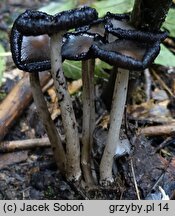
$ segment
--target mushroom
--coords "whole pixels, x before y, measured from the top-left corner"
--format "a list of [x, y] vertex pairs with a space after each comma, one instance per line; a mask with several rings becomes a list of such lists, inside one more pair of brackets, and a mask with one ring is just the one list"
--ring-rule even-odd
[[81, 8], [62, 12], [54, 16], [55, 24], [53, 27], [53, 32], [50, 36], [51, 60], [51, 71], [57, 91], [58, 96], [60, 105], [63, 124], [65, 131], [66, 138], [67, 170], [67, 176], [69, 180], [77, 180], [81, 177], [80, 160], [80, 149], [78, 131], [75, 117], [70, 96], [68, 93], [67, 88], [66, 82], [63, 71], [62, 66], [62, 58], [61, 51], [63, 36], [67, 30], [88, 24], [94, 20], [98, 18], [96, 10], [89, 7], [83, 7]]
[[[106, 23], [105, 27], [107, 36], [108, 38], [108, 43], [114, 42], [115, 40], [120, 38], [121, 39], [132, 40], [136, 41], [145, 42], [146, 41], [150, 43], [151, 42], [162, 41], [167, 36], [167, 32], [157, 31], [159, 32], [151, 32], [140, 30], [136, 30], [130, 23], [130, 18], [128, 14], [115, 14], [108, 12], [105, 17]], [[115, 67], [110, 74], [110, 77], [108, 83], [101, 96], [108, 110], [110, 110], [111, 107], [112, 95], [114, 87], [114, 81], [116, 76]]]
[[82, 136], [82, 146], [81, 163], [84, 175], [85, 181], [88, 185], [94, 184], [91, 171], [91, 154], [93, 138], [93, 133], [95, 126], [95, 116], [94, 93], [94, 73], [95, 61], [91, 52], [90, 53], [90, 48], [95, 40], [100, 40], [100, 37], [94, 34], [88, 33], [77, 32], [75, 33], [69, 33], [65, 35], [66, 39], [62, 47], [62, 57], [66, 59], [73, 60], [78, 60], [76, 61], [82, 60], [82, 76], [83, 86], [82, 99], [83, 103]]
[[[110, 115], [110, 124], [107, 141], [100, 165], [100, 180], [101, 184], [108, 184], [113, 182], [112, 168], [113, 162], [113, 158], [117, 149], [118, 153], [121, 145], [120, 138], [120, 130], [122, 122], [122, 118], [124, 110], [126, 99], [128, 82], [129, 74], [129, 70], [142, 70], [148, 67], [154, 60], [158, 54], [160, 49], [160, 40], [153, 42], [154, 40], [143, 42], [143, 40], [138, 37], [138, 41], [132, 40], [128, 40], [120, 38], [117, 39], [113, 42], [105, 44], [99, 43], [93, 44], [91, 48], [95, 56], [108, 63], [119, 67], [118, 70], [117, 76], [115, 81], [115, 85], [113, 94], [112, 107]], [[126, 153], [129, 147], [126, 144]]]
[[[65, 131], [66, 139], [66, 150], [67, 162], [66, 166], [67, 170], [67, 176], [69, 180], [77, 180], [80, 178], [81, 174], [79, 159], [80, 155], [80, 151], [78, 131], [75, 117], [70, 96], [67, 90], [67, 86], [66, 82], [62, 68], [62, 62], [61, 49], [63, 38], [63, 36], [67, 30], [88, 24], [93, 20], [97, 19], [98, 17], [96, 10], [89, 7], [83, 7], [83, 8], [60, 12], [54, 16], [49, 15], [45, 13], [37, 11], [32, 11], [28, 10], [20, 16], [16, 21], [16, 33], [19, 33], [16, 38], [20, 44], [16, 43], [17, 45], [21, 45], [21, 34], [28, 36], [36, 36], [46, 34], [50, 35], [50, 43], [51, 65], [51, 71], [54, 82], [59, 100], [63, 125]], [[39, 71], [44, 68], [37, 67], [35, 71]], [[15, 59], [16, 61], [20, 63], [20, 59]], [[21, 56], [21, 53], [18, 53], [18, 56]]]
[[[44, 98], [40, 84], [38, 71], [42, 71], [42, 69], [49, 69], [48, 65], [49, 65], [48, 61], [43, 61], [41, 65], [40, 62], [35, 63], [33, 57], [32, 58], [32, 62], [30, 62], [30, 59], [23, 53], [21, 44], [22, 46], [23, 35], [17, 30], [16, 26], [16, 22], [15, 22], [12, 28], [10, 38], [10, 43], [11, 47], [12, 57], [17, 67], [22, 70], [32, 72], [30, 73], [29, 74], [30, 82], [34, 100], [40, 118], [44, 126], [50, 141], [53, 151], [56, 162], [58, 167], [63, 174], [65, 173], [66, 165], [66, 157], [65, 152], [63, 148], [61, 139], [53, 122], [50, 116], [45, 99]], [[38, 46], [42, 45], [43, 41], [42, 43], [41, 37], [38, 41]], [[21, 52], [24, 57], [24, 61], [22, 60], [21, 59]], [[40, 45], [39, 43], [40, 41], [41, 43]]]

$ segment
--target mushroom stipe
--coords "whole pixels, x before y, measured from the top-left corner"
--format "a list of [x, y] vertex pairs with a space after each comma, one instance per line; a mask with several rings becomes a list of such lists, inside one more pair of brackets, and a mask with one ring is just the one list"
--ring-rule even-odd
[[[63, 97], [62, 101], [60, 102], [60, 106], [63, 125], [65, 133], [66, 141], [67, 171], [66, 175], [68, 179], [72, 181], [76, 181], [81, 178], [80, 157], [80, 143], [77, 124], [73, 107], [71, 99], [69, 94], [67, 90], [66, 80], [64, 76], [62, 65], [62, 55], [61, 51], [63, 38], [67, 30], [81, 26], [89, 24], [94, 20], [98, 19], [98, 15], [95, 9], [87, 7], [83, 7], [83, 8], [71, 10], [64, 12], [58, 13], [60, 14], [55, 15], [55, 23], [56, 29], [53, 25], [53, 32], [50, 36], [51, 63], [51, 73], [54, 80], [54, 84], [57, 90], [57, 94], [58, 98]], [[57, 72], [59, 69], [59, 75], [57, 78]]]
[[94, 185], [94, 180], [92, 176], [91, 164], [92, 164], [91, 156], [93, 141], [93, 132], [95, 128], [95, 108], [94, 97], [95, 99], [94, 92], [94, 79], [95, 63], [95, 59], [93, 58], [93, 54], [90, 49], [93, 43], [97, 40], [104, 40], [101, 36], [87, 32], [86, 33], [78, 31], [74, 33], [69, 33], [65, 35], [66, 39], [62, 47], [62, 56], [66, 59], [79, 61], [82, 60], [82, 81], [83, 85], [82, 94], [83, 109], [83, 113], [82, 120], [83, 118], [82, 127], [82, 138], [81, 163], [85, 181], [87, 185]]

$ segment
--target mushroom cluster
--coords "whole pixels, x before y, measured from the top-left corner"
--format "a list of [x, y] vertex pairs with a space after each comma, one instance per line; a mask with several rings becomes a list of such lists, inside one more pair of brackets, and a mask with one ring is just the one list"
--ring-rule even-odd
[[[56, 160], [60, 170], [64, 170], [69, 180], [77, 180], [81, 178], [80, 157], [80, 143], [76, 120], [70, 96], [67, 90], [67, 86], [62, 67], [62, 62], [66, 59], [78, 61], [82, 60], [83, 102], [82, 151], [81, 162], [85, 181], [89, 184], [94, 184], [91, 171], [91, 153], [93, 141], [93, 131], [95, 127], [94, 85], [94, 78], [95, 58], [98, 58], [114, 66], [117, 73], [110, 116], [110, 126], [107, 141], [100, 165], [100, 182], [103, 184], [109, 183], [113, 181], [112, 169], [113, 159], [116, 151], [120, 154], [129, 152], [129, 143], [120, 141], [120, 131], [126, 99], [129, 74], [129, 70], [136, 70], [140, 71], [151, 65], [158, 54], [160, 50], [160, 44], [167, 36], [167, 32], [151, 32], [135, 29], [130, 23], [130, 18], [129, 14], [111, 14], [109, 11], [103, 18], [99, 18], [95, 9], [88, 7], [82, 7], [82, 8], [64, 11], [53, 16], [47, 14], [39, 11], [27, 10], [16, 19], [12, 28], [10, 41], [13, 60], [18, 68], [25, 71], [30, 72], [30, 78], [34, 99], [54, 151]], [[63, 148], [60, 137], [51, 119], [45, 103], [39, 83], [39, 77], [38, 72], [51, 69], [51, 72], [57, 92], [66, 139], [66, 152]], [[70, 28], [73, 31], [67, 33]]]

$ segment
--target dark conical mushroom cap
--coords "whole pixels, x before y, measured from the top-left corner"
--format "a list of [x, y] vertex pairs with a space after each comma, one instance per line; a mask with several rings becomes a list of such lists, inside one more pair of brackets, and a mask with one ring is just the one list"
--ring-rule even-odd
[[69, 33], [65, 35], [66, 40], [65, 41], [62, 47], [62, 55], [63, 59], [74, 60], [84, 60], [93, 57], [91, 51], [90, 53], [90, 49], [95, 40], [100, 40], [100, 37], [94, 34], [77, 32], [75, 33]]
[[59, 13], [53, 16], [47, 14], [40, 11], [28, 10], [27, 10], [16, 19], [15, 23], [17, 30], [21, 33], [26, 36], [35, 36], [45, 34], [51, 35], [60, 31], [67, 30], [89, 24], [89, 23], [98, 18], [98, 14], [96, 10], [92, 8], [88, 7], [82, 7], [82, 8], [65, 11]]
[[96, 57], [112, 65], [115, 65], [122, 68], [132, 70], [142, 70], [146, 68], [152, 63], [159, 53], [160, 49], [160, 44], [159, 42], [147, 44], [146, 43], [136, 42], [129, 40], [124, 40], [126, 39], [120, 40], [119, 39], [114, 42], [106, 44], [99, 43], [93, 44], [91, 48], [95, 56]]

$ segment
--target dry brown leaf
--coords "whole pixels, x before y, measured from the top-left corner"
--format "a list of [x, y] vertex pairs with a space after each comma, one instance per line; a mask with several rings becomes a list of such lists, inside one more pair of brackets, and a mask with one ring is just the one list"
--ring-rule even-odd
[[149, 114], [149, 110], [153, 108], [154, 107], [154, 103], [153, 100], [150, 100], [150, 101], [143, 103], [139, 105], [128, 105], [127, 107], [127, 111], [130, 116], [131, 114], [133, 118], [145, 117], [146, 116]]
[[99, 126], [100, 126], [104, 129], [108, 129], [109, 122], [110, 120], [110, 116], [109, 115], [105, 115], [101, 120], [99, 124]]
[[[52, 87], [48, 89], [48, 93], [51, 98], [52, 105], [50, 106], [49, 110], [51, 114], [51, 118], [54, 120], [55, 119], [59, 116], [61, 112], [59, 106], [57, 97], [55, 88], [53, 87]], [[82, 86], [82, 79], [78, 79], [78, 80], [73, 81], [70, 83], [68, 83], [68, 90], [70, 94], [71, 95], [75, 93], [80, 90], [80, 89]]]
[[79, 80], [76, 80], [68, 84], [68, 90], [71, 95], [75, 93], [79, 90], [80, 90], [80, 89], [82, 86], [82, 79], [77, 79]]
[[170, 112], [167, 108], [167, 106], [169, 102], [169, 100], [159, 101], [161, 102], [155, 102], [152, 100], [149, 101], [144, 103], [143, 103], [139, 105], [130, 105], [127, 107], [127, 111], [129, 116], [138, 120], [141, 119], [153, 121], [162, 122], [173, 121], [173, 119]]
[[55, 88], [52, 87], [47, 90], [47, 91], [51, 99], [51, 103], [55, 103], [57, 100], [57, 98]]

